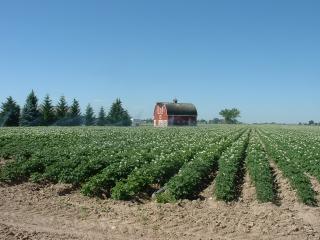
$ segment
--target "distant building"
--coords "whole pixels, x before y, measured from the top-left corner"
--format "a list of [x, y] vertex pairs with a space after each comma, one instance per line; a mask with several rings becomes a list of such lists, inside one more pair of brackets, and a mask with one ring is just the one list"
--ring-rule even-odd
[[145, 121], [144, 120], [131, 118], [132, 126], [139, 126], [145, 123]]
[[178, 103], [177, 99], [174, 99], [172, 103], [166, 102], [160, 102], [156, 103], [156, 105], [154, 109], [154, 126], [158, 127], [175, 126], [196, 126], [197, 122], [197, 110], [195, 106], [193, 104], [189, 103]]

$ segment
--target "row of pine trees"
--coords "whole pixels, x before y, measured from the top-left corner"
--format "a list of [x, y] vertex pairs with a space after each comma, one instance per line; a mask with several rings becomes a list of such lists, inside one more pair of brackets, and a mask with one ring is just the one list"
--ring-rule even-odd
[[113, 103], [108, 114], [106, 114], [104, 108], [101, 107], [97, 117], [96, 117], [93, 109], [89, 103], [87, 106], [84, 115], [82, 115], [79, 103], [75, 98], [69, 107], [64, 96], [61, 96], [56, 106], [53, 105], [52, 101], [48, 95], [46, 95], [41, 104], [38, 104], [38, 99], [33, 90], [28, 96], [25, 104], [22, 110], [20, 107], [11, 96], [6, 99], [6, 102], [2, 103], [0, 114], [0, 126], [68, 126], [78, 126], [83, 125], [90, 126], [95, 125], [102, 126], [106, 125], [125, 126], [131, 125], [131, 118], [127, 111], [122, 107], [122, 103], [119, 98]]

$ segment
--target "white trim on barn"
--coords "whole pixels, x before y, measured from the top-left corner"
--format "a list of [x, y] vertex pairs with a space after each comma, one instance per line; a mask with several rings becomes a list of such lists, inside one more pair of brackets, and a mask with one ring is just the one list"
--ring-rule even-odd
[[[167, 127], [168, 125], [168, 120], [158, 120], [154, 120], [154, 126], [157, 127]], [[158, 125], [157, 126], [157, 122], [155, 121], [158, 121]]]

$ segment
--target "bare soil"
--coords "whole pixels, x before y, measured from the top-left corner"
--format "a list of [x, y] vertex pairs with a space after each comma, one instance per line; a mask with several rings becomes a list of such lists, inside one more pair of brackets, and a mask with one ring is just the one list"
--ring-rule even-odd
[[109, 199], [105, 200], [85, 197], [68, 185], [49, 185], [45, 186], [29, 183], [11, 186], [0, 184], [0, 239], [116, 239], [160, 239], [253, 239], [320, 239], [320, 207], [309, 207], [298, 203], [292, 190], [283, 178], [276, 179], [279, 183], [281, 201], [279, 206], [271, 203], [261, 204], [255, 200], [255, 192], [246, 174], [243, 188], [243, 196], [236, 202], [228, 204], [216, 201], [208, 192], [214, 189], [213, 183], [206, 189], [203, 200], [185, 201], [173, 204], [159, 204], [149, 201], [143, 203], [114, 201]]
[[2, 158], [0, 158], [0, 168], [6, 164], [7, 160], [6, 160]]

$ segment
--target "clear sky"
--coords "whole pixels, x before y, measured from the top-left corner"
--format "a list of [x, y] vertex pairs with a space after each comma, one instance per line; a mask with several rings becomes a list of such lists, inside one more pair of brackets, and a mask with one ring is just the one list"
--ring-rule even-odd
[[152, 117], [155, 101], [170, 101], [175, 98], [182, 102], [191, 102], [196, 105], [200, 118], [211, 119], [218, 116], [219, 111], [224, 108], [237, 107], [242, 111], [240, 120], [248, 123], [270, 121], [291, 123], [311, 120], [320, 121], [320, 0], [302, 0], [174, 0], [103, 0], [99, 1], [91, 0], [1, 0], [0, 8], [0, 103], [11, 94], [19, 104], [23, 104], [28, 93], [33, 89], [41, 100], [47, 92], [55, 102], [63, 93], [69, 102], [75, 97], [80, 101], [82, 109], [90, 102], [96, 110], [101, 106], [108, 108], [116, 97], [120, 97], [132, 116], [138, 118]]

